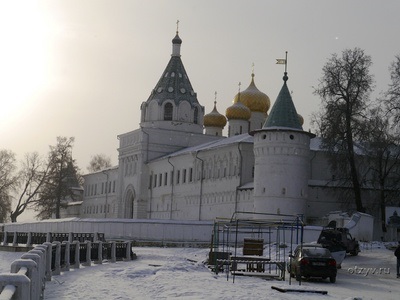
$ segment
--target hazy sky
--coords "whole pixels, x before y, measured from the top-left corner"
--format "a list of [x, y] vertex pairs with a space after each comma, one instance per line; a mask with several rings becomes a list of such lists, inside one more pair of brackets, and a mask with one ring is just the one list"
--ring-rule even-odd
[[389, 82], [388, 66], [400, 52], [400, 0], [375, 1], [361, 0], [312, 1], [286, 0], [267, 1], [165, 0], [140, 1], [128, 0], [68, 0], [28, 1], [0, 0], [0, 148], [13, 150], [21, 160], [25, 152], [37, 151], [45, 156], [50, 144], [54, 145], [58, 136], [75, 136], [73, 156], [84, 173], [92, 155], [102, 153], [111, 156], [113, 164], [117, 164], [118, 135], [138, 128], [140, 117], [140, 104], [147, 99], [169, 61], [172, 49], [171, 40], [175, 36], [176, 20], [180, 20], [179, 33], [183, 42], [181, 50], [182, 59], [198, 99], [208, 113], [213, 109], [214, 91], [217, 91], [217, 108], [221, 114], [230, 106], [238, 90], [238, 82], [242, 82], [242, 90], [249, 86], [253, 62], [257, 87], [269, 96], [273, 104], [282, 85], [283, 66], [275, 64], [275, 58], [282, 58], [288, 50], [288, 82], [297, 110], [305, 119], [304, 130], [310, 129], [310, 114], [318, 110], [320, 101], [313, 93], [313, 87], [318, 84], [322, 67], [332, 53], [339, 53], [346, 48], [360, 47], [371, 56], [374, 64], [371, 71], [375, 76], [377, 93], [386, 89]]

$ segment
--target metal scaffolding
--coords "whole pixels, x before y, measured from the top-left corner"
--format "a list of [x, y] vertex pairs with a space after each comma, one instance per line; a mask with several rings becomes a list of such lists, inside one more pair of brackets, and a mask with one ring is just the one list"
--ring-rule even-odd
[[209, 264], [215, 273], [225, 272], [228, 280], [231, 273], [234, 282], [236, 276], [240, 275], [249, 276], [254, 276], [284, 280], [285, 276], [286, 260], [289, 254], [293, 252], [293, 244], [301, 244], [303, 241], [303, 230], [304, 224], [302, 219], [302, 215], [283, 215], [248, 212], [235, 212], [230, 219], [216, 219], [214, 223], [209, 260]]

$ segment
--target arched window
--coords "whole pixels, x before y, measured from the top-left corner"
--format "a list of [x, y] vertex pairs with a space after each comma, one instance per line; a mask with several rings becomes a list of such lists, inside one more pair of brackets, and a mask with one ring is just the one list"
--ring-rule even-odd
[[164, 107], [164, 120], [172, 120], [173, 110], [173, 105], [170, 103], [166, 103]]
[[195, 107], [194, 112], [194, 124], [198, 124], [198, 107]]

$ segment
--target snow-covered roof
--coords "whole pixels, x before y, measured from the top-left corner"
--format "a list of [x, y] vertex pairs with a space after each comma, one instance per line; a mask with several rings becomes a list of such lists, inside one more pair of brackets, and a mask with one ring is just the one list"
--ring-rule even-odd
[[252, 144], [253, 142], [253, 137], [247, 133], [244, 134], [238, 135], [237, 135], [230, 137], [225, 138], [214, 141], [209, 142], [186, 148], [183, 149], [154, 160], [152, 161], [156, 161], [164, 159], [167, 157], [173, 157], [189, 153], [193, 153], [201, 151], [213, 149], [220, 148], [240, 143], [247, 143]]

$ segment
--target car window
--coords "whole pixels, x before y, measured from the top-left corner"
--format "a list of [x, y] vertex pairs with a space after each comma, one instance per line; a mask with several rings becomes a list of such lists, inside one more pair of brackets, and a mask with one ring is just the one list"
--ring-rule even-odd
[[303, 252], [304, 256], [311, 257], [330, 257], [330, 253], [328, 249], [324, 248], [303, 248]]

